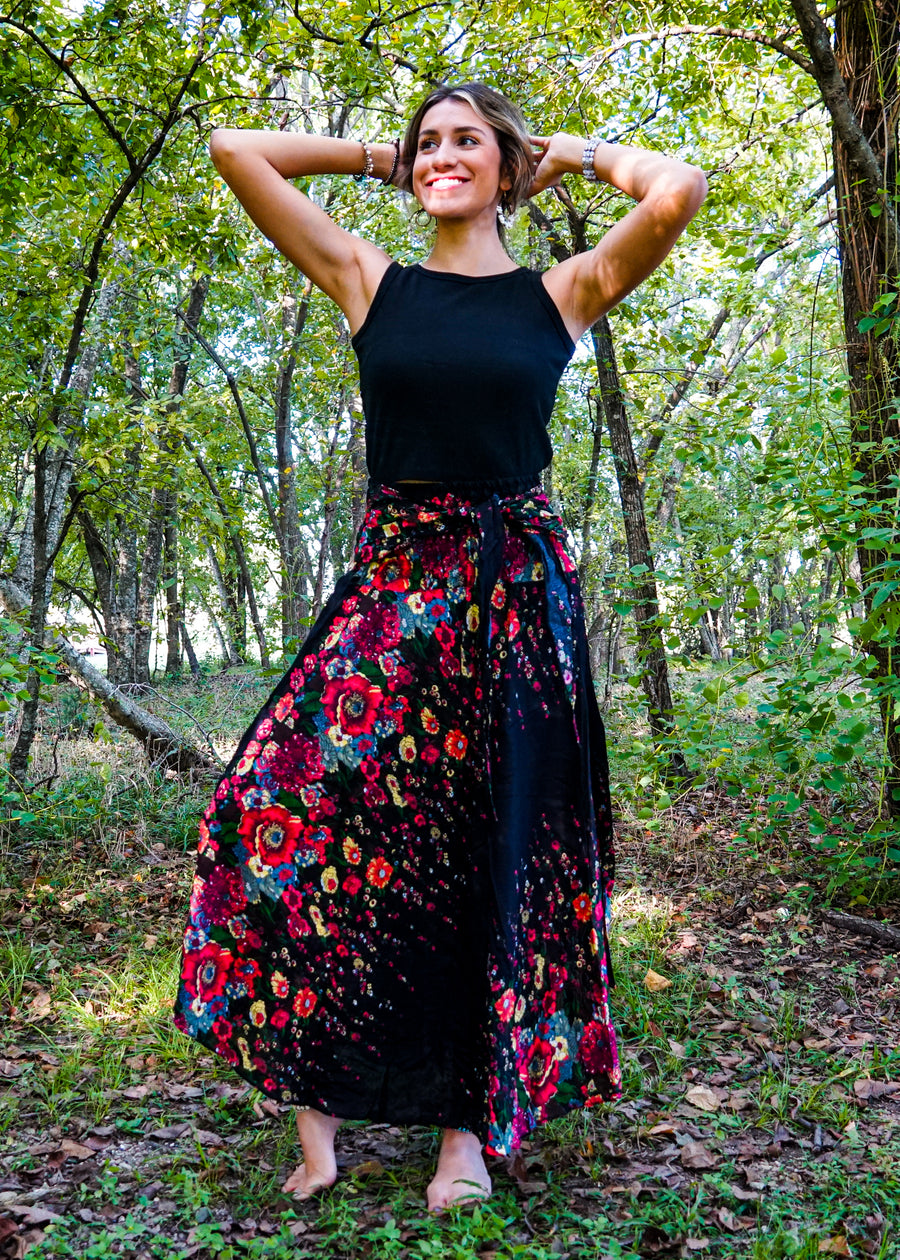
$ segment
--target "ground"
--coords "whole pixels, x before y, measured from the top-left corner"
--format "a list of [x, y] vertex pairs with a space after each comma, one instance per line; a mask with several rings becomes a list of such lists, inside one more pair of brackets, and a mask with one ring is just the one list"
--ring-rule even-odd
[[[297, 1159], [292, 1114], [259, 1095], [170, 1026], [167, 1013], [175, 982], [178, 940], [193, 866], [183, 846], [151, 841], [141, 828], [103, 853], [83, 839], [25, 852], [9, 832], [0, 888], [0, 1257], [264, 1258], [529, 1258], [741, 1257], [900, 1256], [900, 1056], [898, 1040], [899, 952], [825, 922], [803, 857], [784, 849], [763, 858], [730, 844], [728, 801], [684, 798], [652, 834], [635, 823], [624, 828], [613, 943], [625, 1081], [623, 1100], [547, 1125], [510, 1161], [491, 1161], [496, 1193], [489, 1203], [430, 1219], [423, 1196], [437, 1152], [432, 1130], [348, 1125], [337, 1139], [341, 1179], [320, 1201], [295, 1204], [279, 1187]], [[898, 923], [897, 906], [855, 911]]]

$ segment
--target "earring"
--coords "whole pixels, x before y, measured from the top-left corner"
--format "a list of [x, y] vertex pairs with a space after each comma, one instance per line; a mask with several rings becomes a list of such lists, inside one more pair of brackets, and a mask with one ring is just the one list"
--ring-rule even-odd
[[[427, 228], [433, 223], [432, 216], [422, 206], [413, 215], [413, 221], [421, 228]], [[424, 215], [424, 219], [420, 216]]]
[[497, 207], [497, 217], [499, 222], [505, 229], [509, 229], [514, 222], [516, 212], [515, 207], [504, 206], [504, 201], [502, 198]]

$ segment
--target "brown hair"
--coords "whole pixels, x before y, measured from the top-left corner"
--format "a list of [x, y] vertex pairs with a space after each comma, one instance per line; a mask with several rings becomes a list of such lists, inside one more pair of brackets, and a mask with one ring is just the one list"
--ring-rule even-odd
[[518, 107], [502, 94], [480, 82], [468, 82], [458, 86], [442, 85], [432, 91], [420, 104], [409, 123], [402, 142], [396, 185], [406, 192], [412, 192], [412, 170], [418, 146], [419, 135], [424, 117], [431, 108], [445, 100], [455, 100], [469, 105], [478, 116], [491, 127], [497, 139], [501, 154], [501, 174], [511, 180], [511, 188], [502, 192], [500, 206], [505, 213], [511, 213], [525, 200], [532, 183], [534, 167], [533, 150], [524, 118]]

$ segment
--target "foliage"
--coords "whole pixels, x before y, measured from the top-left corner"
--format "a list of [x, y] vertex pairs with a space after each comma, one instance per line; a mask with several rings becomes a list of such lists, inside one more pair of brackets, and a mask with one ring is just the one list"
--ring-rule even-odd
[[[879, 746], [879, 703], [895, 685], [857, 645], [896, 638], [896, 544], [866, 518], [875, 507], [851, 440], [825, 119], [809, 74], [770, 39], [793, 21], [782, 0], [731, 5], [728, 25], [755, 38], [723, 37], [719, 4], [664, 5], [638, 0], [611, 9], [569, 0], [538, 6], [495, 0], [463, 10], [439, 0], [410, 8], [349, 0], [334, 7], [180, 6], [145, 0], [126, 9], [95, 1], [74, 9], [52, 2], [16, 10], [0, 22], [0, 94], [7, 123], [1, 193], [2, 457], [14, 475], [0, 487], [0, 568], [23, 578], [35, 451], [70, 452], [76, 504], [55, 560], [51, 622], [87, 626], [121, 659], [143, 613], [127, 606], [127, 591], [149, 584], [147, 609], [170, 612], [168, 669], [183, 667], [178, 617], [210, 662], [221, 641], [238, 662], [293, 645], [349, 557], [364, 475], [360, 406], [347, 332], [334, 308], [304, 283], [243, 218], [205, 156], [213, 125], [305, 127], [345, 135], [392, 136], [431, 79], [483, 77], [512, 94], [542, 135], [561, 127], [675, 152], [709, 171], [711, 196], [688, 236], [655, 275], [611, 315], [651, 527], [664, 642], [678, 677], [674, 736], [696, 776], [754, 801], [753, 843], [782, 843], [798, 814], [809, 819], [832, 890], [872, 896], [889, 878], [900, 844], [885, 819], [890, 791]], [[566, 374], [554, 421], [553, 493], [577, 546], [600, 690], [629, 751], [620, 789], [651, 812], [669, 799], [658, 779], [667, 748], [647, 738], [633, 694], [642, 674], [630, 616], [642, 574], [627, 568], [613, 466], [597, 426], [594, 363], [583, 346]], [[429, 247], [403, 195], [324, 177], [303, 185], [344, 224], [409, 262]], [[627, 209], [626, 199], [570, 180], [570, 192], [593, 240]], [[9, 626], [0, 637], [9, 704], [32, 664], [55, 664]], [[551, 262], [549, 238], [523, 212], [509, 234], [515, 257], [533, 267]], [[897, 293], [886, 289], [859, 327], [882, 338], [896, 335]], [[280, 468], [275, 432], [288, 381], [290, 466]], [[550, 191], [539, 202], [554, 231], [566, 232], [565, 211]], [[879, 546], [883, 566], [861, 578], [855, 549]], [[76, 394], [71, 372], [95, 355], [86, 393]], [[172, 554], [154, 574], [152, 554], [170, 525]], [[193, 332], [185, 320], [196, 286], [207, 286]], [[186, 382], [172, 393], [179, 363], [188, 363]]]

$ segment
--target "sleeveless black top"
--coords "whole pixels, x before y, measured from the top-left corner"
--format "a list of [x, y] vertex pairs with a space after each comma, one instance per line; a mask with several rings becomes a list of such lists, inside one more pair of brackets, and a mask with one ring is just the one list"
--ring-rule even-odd
[[553, 455], [547, 430], [560, 377], [575, 348], [559, 312], [543, 285], [540, 273], [524, 268], [497, 275], [475, 277], [427, 270], [420, 265], [404, 268], [394, 261], [382, 279], [364, 323], [351, 340], [359, 360], [369, 473], [374, 481], [390, 485], [413, 479], [512, 493], [532, 487]]

